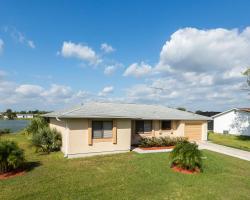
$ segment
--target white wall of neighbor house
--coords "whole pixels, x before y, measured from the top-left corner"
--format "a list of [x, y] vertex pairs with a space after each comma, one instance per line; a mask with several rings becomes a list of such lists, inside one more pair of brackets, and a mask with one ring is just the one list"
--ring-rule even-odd
[[33, 114], [16, 114], [17, 118], [20, 119], [32, 119], [33, 118]]
[[68, 153], [68, 158], [75, 157], [81, 157], [95, 155], [125, 152], [130, 151], [131, 145], [131, 120], [127, 119], [117, 119], [116, 122], [117, 132], [116, 130], [117, 136], [117, 141], [114, 145], [113, 139], [109, 139], [105, 140], [101, 139], [92, 139], [92, 143], [93, 144], [89, 145], [88, 119], [68, 119], [67, 122], [69, 130]]
[[250, 113], [248, 112], [244, 112], [233, 110], [232, 111], [225, 113], [214, 118], [214, 132], [222, 134], [227, 132], [228, 130], [228, 134], [237, 135], [246, 135], [250, 136]]

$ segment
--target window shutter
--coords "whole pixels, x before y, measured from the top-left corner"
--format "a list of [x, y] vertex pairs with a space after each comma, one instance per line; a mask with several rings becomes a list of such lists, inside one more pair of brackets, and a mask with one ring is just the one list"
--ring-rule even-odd
[[92, 145], [92, 120], [89, 119], [88, 122], [88, 145]]
[[113, 130], [112, 128], [113, 136], [113, 144], [117, 144], [117, 120], [113, 120]]

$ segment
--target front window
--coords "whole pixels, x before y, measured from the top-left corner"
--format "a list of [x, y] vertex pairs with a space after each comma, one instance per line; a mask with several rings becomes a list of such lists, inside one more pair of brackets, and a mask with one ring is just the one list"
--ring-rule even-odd
[[113, 125], [112, 121], [93, 121], [92, 124], [92, 135], [93, 139], [108, 138], [112, 138], [112, 131]]
[[164, 130], [171, 130], [171, 121], [169, 120], [166, 120], [162, 121], [161, 125], [161, 129]]
[[136, 133], [148, 133], [152, 131], [152, 121], [150, 120], [146, 120], [142, 121], [144, 120], [138, 120], [140, 121], [136, 121]]

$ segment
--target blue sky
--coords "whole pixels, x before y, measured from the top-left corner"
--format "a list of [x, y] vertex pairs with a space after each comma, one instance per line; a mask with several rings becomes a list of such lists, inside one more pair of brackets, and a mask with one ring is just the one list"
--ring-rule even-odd
[[10, 107], [16, 110], [35, 109], [53, 110], [88, 101], [112, 101], [162, 104], [173, 107], [181, 106], [193, 110], [217, 110], [221, 111], [233, 107], [242, 107], [249, 106], [249, 96], [243, 91], [245, 80], [241, 73], [250, 63], [249, 55], [250, 49], [250, 11], [250, 1], [210, 1], [206, 3], [202, 1], [139, 1], [95, 1], [0, 1], [0, 111]]

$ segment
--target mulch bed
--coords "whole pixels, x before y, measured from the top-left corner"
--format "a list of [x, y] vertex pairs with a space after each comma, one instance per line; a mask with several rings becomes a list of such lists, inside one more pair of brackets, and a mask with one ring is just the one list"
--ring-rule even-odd
[[168, 149], [172, 149], [175, 147], [173, 146], [168, 146], [166, 147], [139, 147], [140, 149], [145, 150], [157, 150]]
[[16, 170], [14, 171], [3, 173], [0, 174], [0, 180], [2, 180], [18, 176], [24, 175], [25, 173], [25, 171], [23, 170]]
[[195, 174], [200, 173], [200, 170], [199, 169], [191, 170], [183, 169], [177, 166], [173, 166], [172, 169], [173, 171], [185, 174]]

